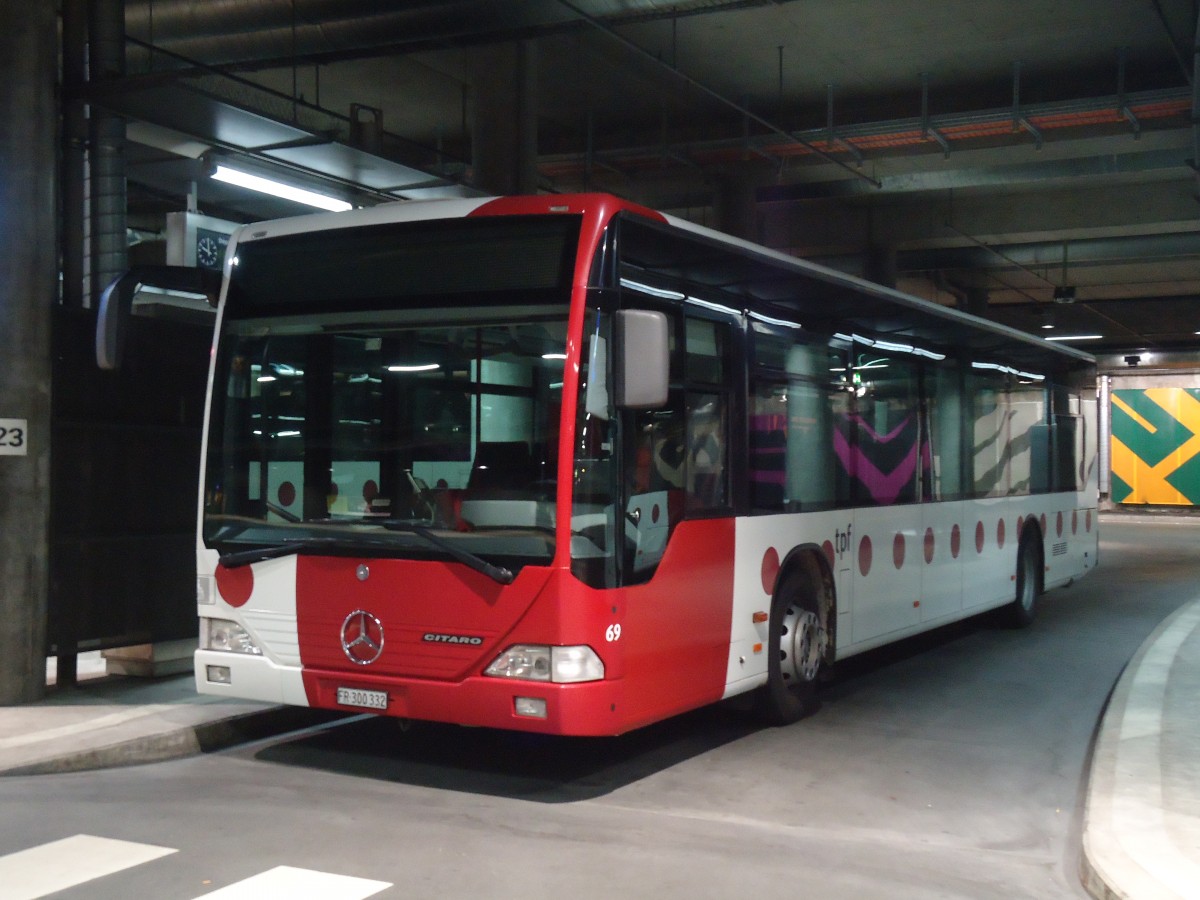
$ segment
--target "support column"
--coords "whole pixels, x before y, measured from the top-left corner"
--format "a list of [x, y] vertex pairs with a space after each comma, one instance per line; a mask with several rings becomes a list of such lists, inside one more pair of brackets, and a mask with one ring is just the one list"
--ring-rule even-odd
[[0, 0], [0, 76], [6, 88], [0, 92], [0, 395], [0, 497], [0, 705], [36, 701], [45, 692], [45, 669], [50, 447], [50, 319], [56, 296], [56, 223], [55, 219], [57, 26], [55, 4], [10, 0]]
[[531, 40], [483, 48], [474, 52], [472, 137], [473, 183], [476, 187], [499, 195], [536, 193], [538, 185], [537, 162], [537, 69], [536, 46]]
[[[89, 185], [91, 306], [96, 306], [104, 289], [128, 268], [127, 207], [124, 153], [126, 131], [125, 120], [93, 105], [89, 120]], [[88, 82], [97, 83], [122, 77], [125, 72], [124, 41], [124, 0], [91, 0], [88, 10], [89, 56]]]

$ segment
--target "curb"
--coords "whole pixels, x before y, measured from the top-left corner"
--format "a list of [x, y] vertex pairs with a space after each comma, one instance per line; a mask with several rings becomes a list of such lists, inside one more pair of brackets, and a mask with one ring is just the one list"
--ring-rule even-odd
[[[1092, 755], [1082, 837], [1081, 876], [1085, 889], [1098, 900], [1135, 900], [1200, 898], [1200, 880], [1191, 880], [1189, 874], [1199, 871], [1196, 862], [1177, 852], [1163, 833], [1160, 748], [1163, 729], [1162, 704], [1173, 661], [1181, 646], [1200, 626], [1200, 600], [1192, 601], [1174, 612], [1149, 635], [1125, 667], [1102, 714], [1100, 730]], [[1131, 802], [1127, 782], [1137, 783], [1139, 801]]]
[[342, 718], [343, 714], [301, 707], [279, 706], [183, 727], [159, 734], [139, 737], [102, 746], [79, 750], [35, 762], [0, 770], [0, 777], [71, 773], [107, 768], [125, 767], [169, 760], [218, 751], [241, 744], [276, 736]]

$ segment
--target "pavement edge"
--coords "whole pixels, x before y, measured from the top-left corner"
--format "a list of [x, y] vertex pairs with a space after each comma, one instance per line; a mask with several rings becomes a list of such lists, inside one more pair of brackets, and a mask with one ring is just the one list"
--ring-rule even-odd
[[[1119, 834], [1124, 830], [1116, 820], [1114, 799], [1118, 786], [1118, 764], [1125, 720], [1134, 686], [1150, 656], [1163, 653], [1164, 638], [1184, 619], [1194, 617], [1200, 609], [1200, 598], [1183, 605], [1157, 626], [1140, 646], [1125, 667], [1102, 713], [1100, 730], [1092, 753], [1082, 835], [1081, 878], [1085, 889], [1097, 900], [1128, 900], [1148, 898], [1175, 898], [1181, 896], [1157, 880], [1128, 852]], [[1156, 758], [1149, 763], [1157, 769], [1158, 762]]]

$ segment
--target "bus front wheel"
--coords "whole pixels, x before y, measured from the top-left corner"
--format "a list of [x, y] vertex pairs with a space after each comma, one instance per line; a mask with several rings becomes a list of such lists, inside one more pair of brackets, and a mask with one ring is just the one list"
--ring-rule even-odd
[[817, 707], [817, 690], [821, 664], [827, 648], [828, 634], [821, 621], [817, 582], [811, 573], [802, 568], [793, 568], [781, 581], [772, 600], [769, 624], [768, 657], [768, 681], [759, 691], [758, 701], [759, 712], [766, 721], [775, 725], [790, 724], [814, 712]]

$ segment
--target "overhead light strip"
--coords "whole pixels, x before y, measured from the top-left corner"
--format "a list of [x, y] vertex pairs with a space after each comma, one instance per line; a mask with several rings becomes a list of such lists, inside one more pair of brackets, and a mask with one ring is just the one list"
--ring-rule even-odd
[[346, 201], [319, 193], [289, 185], [222, 165], [218, 165], [211, 177], [215, 180], [231, 184], [279, 198], [334, 212], [351, 210], [354, 206]]

